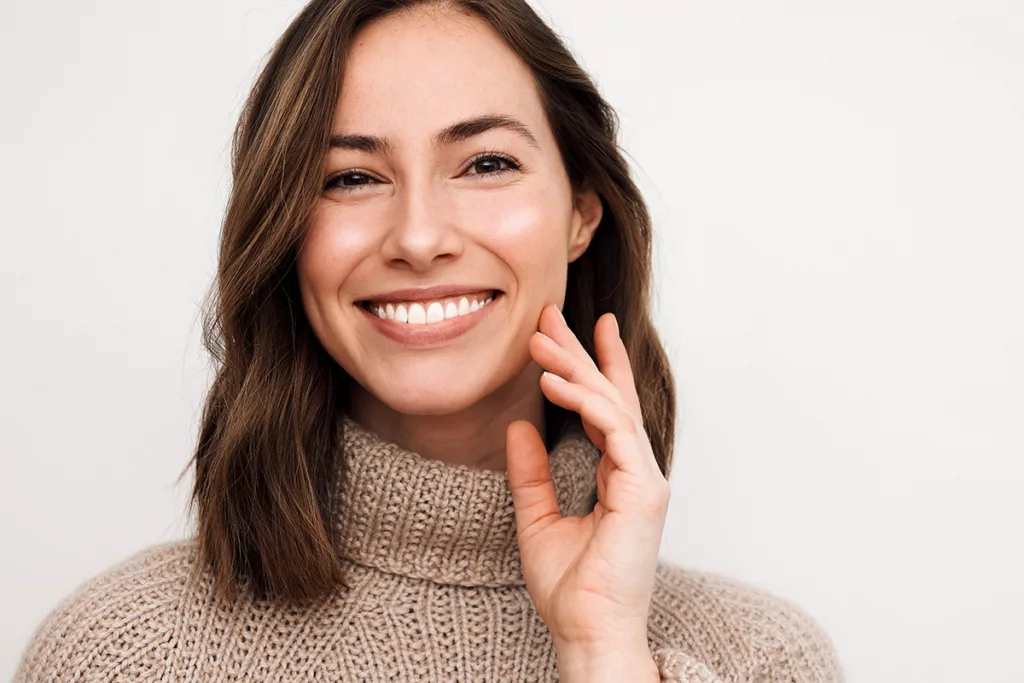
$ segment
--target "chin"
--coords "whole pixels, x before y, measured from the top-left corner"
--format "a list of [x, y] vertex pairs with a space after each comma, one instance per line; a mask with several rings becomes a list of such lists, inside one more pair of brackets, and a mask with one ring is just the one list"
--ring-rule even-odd
[[406, 383], [393, 389], [377, 395], [388, 407], [397, 412], [408, 415], [446, 415], [460, 412], [469, 408], [480, 401], [487, 393], [482, 387], [472, 386], [468, 383], [453, 382], [449, 381], [435, 383], [427, 382]]
[[497, 388], [502, 380], [501, 368], [474, 361], [479, 359], [470, 357], [458, 362], [454, 359], [446, 359], [450, 362], [432, 362], [423, 358], [417, 361], [378, 365], [373, 372], [364, 376], [360, 384], [387, 407], [399, 413], [411, 415], [446, 415], [466, 410], [483, 399]]
[[466, 410], [513, 382], [529, 360], [528, 350], [523, 352], [524, 358], [521, 364], [494, 361], [505, 354], [492, 352], [483, 353], [477, 348], [475, 352], [436, 353], [426, 358], [398, 357], [385, 362], [383, 358], [363, 359], [366, 367], [374, 369], [369, 373], [360, 373], [357, 382], [369, 393], [393, 411], [409, 415], [450, 415]]

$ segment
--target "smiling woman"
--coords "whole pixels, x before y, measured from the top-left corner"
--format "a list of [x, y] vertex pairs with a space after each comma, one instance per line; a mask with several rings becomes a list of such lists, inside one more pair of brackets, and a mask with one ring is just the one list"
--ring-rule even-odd
[[687, 570], [658, 559], [669, 493], [676, 406], [672, 374], [650, 316], [651, 228], [647, 209], [618, 148], [615, 115], [557, 37], [522, 0], [315, 0], [288, 27], [251, 92], [234, 137], [232, 189], [206, 328], [207, 345], [220, 366], [205, 407], [195, 458], [195, 537], [145, 549], [82, 586], [40, 624], [18, 670], [17, 681], [65, 680], [656, 681], [838, 682], [843, 678], [831, 642], [808, 614], [779, 598], [720, 576]]

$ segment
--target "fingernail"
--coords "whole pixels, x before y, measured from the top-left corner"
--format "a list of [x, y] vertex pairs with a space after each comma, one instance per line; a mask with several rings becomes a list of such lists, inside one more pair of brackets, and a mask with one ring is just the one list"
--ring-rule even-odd
[[563, 378], [553, 373], [546, 371], [545, 370], [543, 374], [551, 378], [560, 382], [565, 382], [567, 381]]
[[612, 318], [615, 326], [615, 330], [617, 335], [620, 335], [620, 331], [618, 323], [617, 318], [613, 312], [612, 314]]

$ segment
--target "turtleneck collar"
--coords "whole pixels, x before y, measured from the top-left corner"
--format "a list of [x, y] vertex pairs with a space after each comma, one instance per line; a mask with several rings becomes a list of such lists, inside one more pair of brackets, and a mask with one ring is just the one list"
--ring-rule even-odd
[[[385, 440], [344, 414], [339, 422], [341, 450], [334, 482], [334, 534], [340, 555], [356, 563], [390, 573], [448, 584], [471, 586], [525, 585], [521, 569], [513, 503], [507, 473], [429, 459]], [[560, 511], [565, 516], [583, 516], [593, 510], [597, 500], [596, 472], [601, 453], [579, 427], [571, 427], [549, 452], [549, 460]]]

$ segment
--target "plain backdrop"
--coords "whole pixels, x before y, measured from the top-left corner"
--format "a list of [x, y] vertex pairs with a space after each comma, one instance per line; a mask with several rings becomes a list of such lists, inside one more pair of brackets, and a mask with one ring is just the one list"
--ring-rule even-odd
[[[799, 603], [831, 633], [851, 682], [1024, 681], [1024, 494], [1024, 2], [975, 0], [795, 1], [542, 0], [536, 6], [568, 42], [622, 118], [622, 142], [656, 221], [657, 320], [670, 353], [679, 389], [678, 450], [662, 556], [688, 567], [725, 573]], [[302, 3], [231, 0], [8, 2], [0, 9], [0, 194], [0, 421], [2, 548], [0, 574], [0, 677], [12, 673], [36, 624], [80, 583], [140, 549], [190, 532], [183, 511], [191, 477], [174, 484], [191, 453], [210, 369], [199, 341], [198, 307], [213, 277], [219, 225], [228, 190], [229, 137], [243, 99], [268, 50]]]

